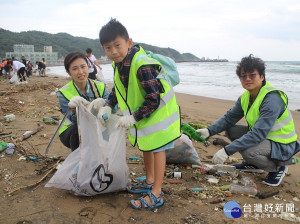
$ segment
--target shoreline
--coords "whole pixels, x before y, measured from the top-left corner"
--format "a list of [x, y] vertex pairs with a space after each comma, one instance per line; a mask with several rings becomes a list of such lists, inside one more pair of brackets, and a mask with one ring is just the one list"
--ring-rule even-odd
[[[203, 113], [209, 117], [218, 116], [218, 118], [222, 116], [232, 107], [233, 107], [236, 100], [230, 100], [217, 98], [202, 96], [186, 93], [179, 92], [175, 91], [176, 96], [178, 101], [183, 104], [187, 103], [191, 104], [189, 107], [196, 109], [199, 109], [200, 112]], [[211, 116], [210, 114], [205, 112], [205, 111], [206, 110], [201, 107], [198, 108], [196, 107], [200, 105], [206, 107], [204, 106], [208, 104], [212, 104], [213, 107], [218, 108], [218, 112], [213, 112]], [[300, 109], [296, 109], [294, 110], [290, 110], [292, 114], [295, 121], [295, 117], [297, 117], [297, 121], [299, 118], [299, 123], [300, 121]], [[113, 83], [112, 82], [108, 82], [107, 81], [109, 93], [110, 92], [113, 85]], [[61, 78], [68, 79], [68, 77], [61, 76], [48, 74], [50, 76], [56, 77], [57, 78]], [[196, 104], [192, 106], [192, 102], [187, 102], [186, 99], [192, 99], [189, 101], [192, 101]], [[298, 134], [300, 137], [300, 127], [298, 127], [299, 131]], [[222, 111], [221, 113], [219, 112]], [[297, 130], [297, 125], [296, 128]]]
[[[212, 123], [222, 116], [234, 105], [235, 101], [229, 100], [219, 99], [206, 97], [182, 93], [175, 92], [178, 103], [184, 110], [183, 112], [189, 116], [194, 117], [199, 117], [200, 121], [202, 116], [204, 119], [201, 120], [206, 120]], [[300, 111], [291, 111], [295, 125], [297, 135], [300, 136]], [[246, 126], [246, 122], [243, 118], [239, 123], [245, 124]], [[299, 141], [299, 136], [298, 139]]]

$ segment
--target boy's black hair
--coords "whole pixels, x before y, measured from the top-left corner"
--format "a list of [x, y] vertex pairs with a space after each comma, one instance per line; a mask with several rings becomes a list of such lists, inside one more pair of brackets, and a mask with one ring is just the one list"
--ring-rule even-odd
[[92, 49], [91, 48], [87, 48], [86, 51], [86, 53], [91, 54], [92, 53]]
[[127, 42], [129, 38], [129, 36], [127, 30], [121, 23], [114, 18], [111, 18], [111, 19], [106, 25], [102, 26], [102, 27], [99, 33], [99, 38], [101, 45], [103, 45], [114, 40], [119, 36], [120, 36], [126, 40]]
[[256, 68], [259, 73], [260, 76], [264, 76], [264, 80], [263, 83], [264, 85], [266, 81], [265, 78], [265, 64], [263, 60], [259, 58], [254, 57], [251, 53], [249, 56], [245, 57], [244, 56], [238, 64], [237, 65], [236, 70], [236, 74], [239, 78], [240, 77], [242, 72], [253, 72]]

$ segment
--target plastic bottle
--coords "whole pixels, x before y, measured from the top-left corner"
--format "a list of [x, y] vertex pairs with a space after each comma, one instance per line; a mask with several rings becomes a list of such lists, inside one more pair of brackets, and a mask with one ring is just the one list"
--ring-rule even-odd
[[15, 145], [12, 143], [7, 143], [7, 149], [5, 151], [6, 154], [10, 155], [14, 154], [15, 150]]
[[293, 157], [292, 160], [292, 164], [295, 164], [299, 162], [299, 159]]
[[213, 169], [214, 165], [206, 164], [202, 164], [199, 169], [200, 169], [200, 172], [204, 173], [208, 173]]
[[205, 139], [201, 137], [201, 134], [197, 132], [194, 128], [187, 123], [186, 123], [182, 125], [181, 126], [181, 130], [191, 138], [196, 141], [204, 143], [205, 146], [208, 146], [208, 144]]
[[10, 122], [14, 120], [15, 120], [15, 115], [13, 114], [9, 114], [5, 116], [4, 115], [4, 119], [6, 122]]
[[49, 124], [58, 124], [59, 122], [59, 121], [50, 117], [44, 117], [43, 120], [44, 123]]
[[202, 192], [204, 189], [205, 191], [205, 189], [197, 187], [193, 188], [188, 189], [194, 192]]
[[29, 156], [29, 159], [35, 162], [39, 162], [41, 160], [38, 158], [33, 156]]
[[242, 176], [241, 180], [240, 181], [243, 186], [256, 186], [256, 184], [251, 178], [246, 176]]
[[236, 167], [234, 166], [222, 164], [218, 164], [214, 166], [216, 167], [215, 168], [218, 174], [219, 173], [224, 173], [232, 175], [235, 175], [236, 173]]
[[234, 166], [222, 164], [211, 165], [209, 164], [202, 164], [200, 168], [200, 171], [204, 173], [213, 174], [220, 173], [218, 174], [223, 174], [236, 175], [236, 167]]
[[257, 195], [258, 192], [256, 186], [243, 186], [236, 184], [230, 184], [229, 191], [232, 193], [236, 193], [248, 195]]
[[4, 151], [7, 147], [7, 143], [5, 142], [1, 142], [0, 145], [0, 152]]

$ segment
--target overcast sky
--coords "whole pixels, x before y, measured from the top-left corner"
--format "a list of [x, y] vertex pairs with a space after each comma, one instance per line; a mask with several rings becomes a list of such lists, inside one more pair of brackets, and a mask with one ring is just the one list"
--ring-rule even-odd
[[177, 50], [181, 53], [192, 53], [198, 57], [225, 58], [231, 61], [239, 60], [250, 53], [266, 61], [275, 60], [289, 60], [300, 61], [300, 0], [183, 0], [179, 1], [171, 0], [150, 0], [146, 1], [140, 0], [51, 0], [47, 1], [35, 0], [0, 0], [0, 8], [1, 28], [15, 32], [34, 30], [42, 31], [54, 34], [61, 32], [97, 40], [100, 28], [107, 23], [111, 17], [116, 18], [126, 27], [133, 41], [163, 47], [169, 47]]

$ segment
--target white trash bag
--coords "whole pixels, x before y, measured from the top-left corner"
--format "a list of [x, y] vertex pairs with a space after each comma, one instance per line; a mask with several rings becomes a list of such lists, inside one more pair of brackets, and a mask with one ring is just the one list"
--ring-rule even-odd
[[103, 82], [105, 82], [105, 80], [101, 69], [100, 68], [96, 75], [96, 80]]
[[187, 135], [183, 134], [182, 134], [180, 138], [176, 139], [174, 144], [174, 148], [166, 150], [166, 162], [170, 164], [190, 164], [201, 165], [201, 162], [199, 157], [194, 147], [192, 142]]
[[10, 79], [10, 81], [9, 79], [10, 84], [17, 84], [18, 86], [19, 82], [17, 74], [14, 74]]
[[[111, 115], [111, 117], [107, 122], [107, 128], [103, 133], [99, 122], [100, 121], [82, 105], [78, 109], [77, 115], [80, 140], [80, 146], [67, 157], [55, 174], [46, 185], [45, 187], [54, 187], [69, 190], [75, 195], [86, 196], [91, 196], [99, 194], [119, 191], [124, 190], [130, 184], [129, 177], [129, 169], [126, 162], [126, 151], [125, 132], [123, 128], [116, 129], [115, 124], [119, 118], [115, 115]], [[104, 140], [109, 138], [109, 141]]]

